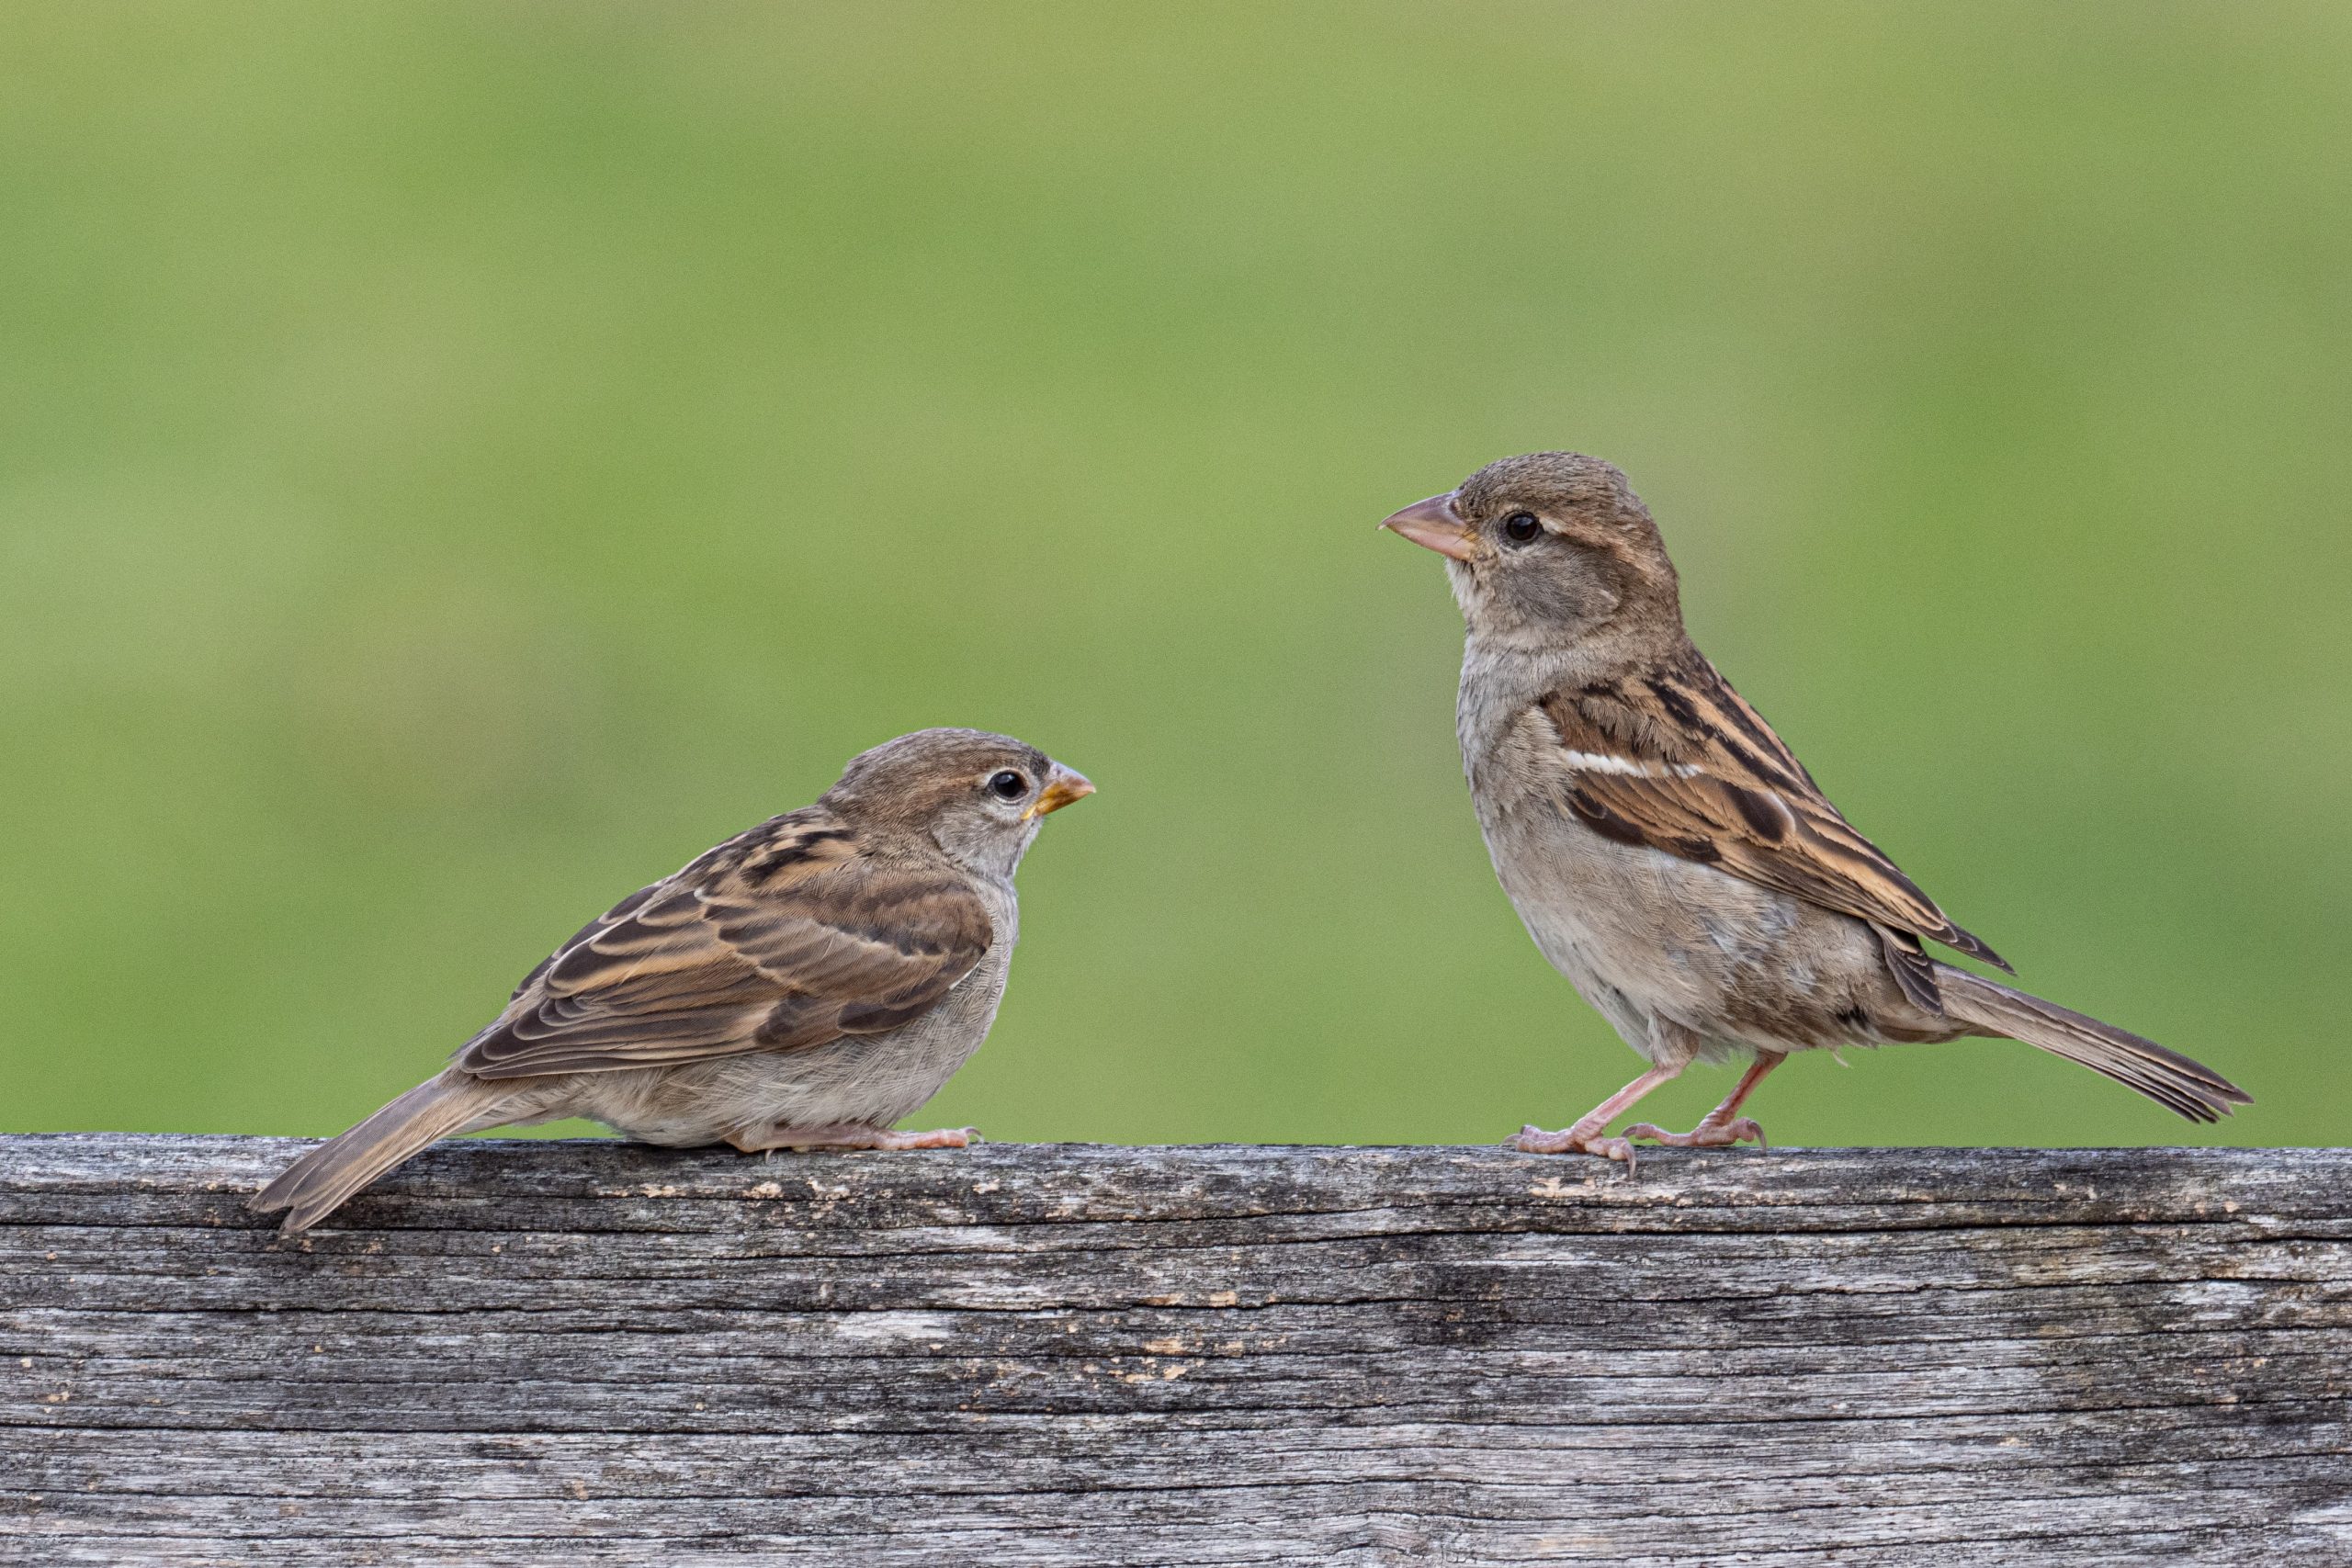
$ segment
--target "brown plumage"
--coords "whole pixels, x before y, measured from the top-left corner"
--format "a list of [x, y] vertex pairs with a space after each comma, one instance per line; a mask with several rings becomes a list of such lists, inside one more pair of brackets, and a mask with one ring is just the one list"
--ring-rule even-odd
[[775, 818], [723, 843], [593, 920], [525, 977], [501, 1015], [458, 1051], [445, 1072], [297, 1161], [253, 1200], [258, 1211], [287, 1210], [286, 1231], [306, 1228], [382, 1172], [444, 1135], [485, 1127], [586, 1115], [645, 1141], [680, 1145], [726, 1141], [740, 1146], [918, 1147], [961, 1145], [968, 1133], [895, 1134], [887, 1129], [929, 1099], [980, 1043], [992, 1021], [1018, 930], [1013, 873], [1045, 815], [1091, 792], [1091, 783], [1020, 741], [975, 730], [926, 730], [862, 754], [816, 805]]
[[821, 803], [773, 819], [714, 849], [673, 876], [638, 892], [577, 934], [524, 981], [500, 1019], [459, 1051], [455, 1065], [486, 1080], [650, 1066], [752, 1051], [788, 1051], [899, 1027], [924, 1011], [970, 970], [989, 946], [992, 923], [966, 874], [943, 857], [896, 854]]
[[1988, 945], [1951, 920], [1887, 856], [1849, 825], [1768, 725], [1693, 647], [1681, 658], [1634, 681], [1605, 680], [1544, 696], [1540, 705], [1567, 752], [1623, 759], [1640, 771], [1577, 770], [1566, 797], [1570, 809], [1601, 834], [1720, 866], [1735, 875], [2008, 968]]
[[[1500, 460], [1451, 491], [1400, 512], [1385, 525], [1443, 555], [1469, 628], [1456, 720], [1473, 797], [1498, 874], [1539, 946], [1653, 1067], [1565, 1133], [1523, 1132], [1521, 1148], [1596, 1153], [1632, 1162], [1631, 1136], [1715, 1145], [1762, 1135], [1737, 1110], [1756, 1083], [1792, 1050], [1944, 1040], [1971, 1033], [2016, 1037], [2108, 1075], [2193, 1120], [2212, 1121], [2249, 1097], [2209, 1068], [2135, 1035], [1930, 958], [1929, 941], [2007, 969], [1989, 945], [1957, 924], [1832, 805], [1784, 742], [1688, 639], [1675, 572], [1648, 512], [1614, 467], [1577, 454], [1547, 453]], [[1666, 1134], [1645, 1123], [1606, 1137], [1608, 1122], [1695, 1058], [1746, 1055], [1755, 1064], [1732, 1095], [1690, 1134]]]

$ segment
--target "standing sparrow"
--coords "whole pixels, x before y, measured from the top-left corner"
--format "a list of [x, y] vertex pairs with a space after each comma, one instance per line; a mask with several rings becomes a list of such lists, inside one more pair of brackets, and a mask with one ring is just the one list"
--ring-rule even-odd
[[525, 979], [499, 1017], [456, 1053], [450, 1067], [293, 1163], [251, 1201], [256, 1211], [286, 1210], [285, 1233], [304, 1231], [383, 1172], [445, 1135], [583, 1116], [643, 1142], [676, 1146], [726, 1142], [745, 1152], [783, 1147], [899, 1149], [966, 1146], [971, 1130], [901, 1134], [888, 1129], [931, 1099], [986, 1038], [1004, 988], [1019, 921], [1013, 874], [1046, 814], [1094, 792], [1089, 781], [1021, 741], [986, 732], [942, 728], [902, 737], [858, 756], [815, 805], [775, 818], [712, 849], [673, 875], [628, 897], [563, 944]]
[[[1521, 1131], [1515, 1145], [1532, 1153], [1583, 1152], [1634, 1164], [1633, 1138], [1709, 1147], [1763, 1136], [1738, 1111], [1756, 1086], [1792, 1051], [1983, 1036], [2016, 1038], [2109, 1076], [2189, 1119], [2210, 1122], [2251, 1098], [2207, 1067], [2150, 1041], [1928, 957], [1927, 940], [2007, 970], [1990, 947], [1957, 925], [1832, 806], [1783, 742], [1692, 645], [1682, 622], [1677, 576], [1647, 510], [1614, 466], [1582, 455], [1545, 452], [1493, 462], [1453, 491], [1397, 512], [1383, 525], [1442, 555], [1468, 626], [1456, 727], [1476, 810], [1498, 878], [1539, 948], [1651, 1066], [1564, 1132]], [[1696, 1058], [1752, 1062], [1732, 1094], [1687, 1134], [1638, 1123], [1609, 1137], [1609, 1123]]]

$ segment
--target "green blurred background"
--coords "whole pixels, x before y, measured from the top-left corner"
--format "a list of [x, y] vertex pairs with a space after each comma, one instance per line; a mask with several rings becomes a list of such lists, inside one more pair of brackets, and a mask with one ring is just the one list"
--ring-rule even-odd
[[[1678, 553], [1694, 633], [1859, 822], [2041, 990], [2210, 1059], [2261, 1101], [2211, 1135], [2088, 1074], [2003, 1042], [1803, 1059], [1757, 1101], [1780, 1143], [2337, 1142], [2352, 1074], [2340, 1012], [2352, 889], [2352, 9], [2334, 5], [914, 6], [10, 6], [0, 21], [0, 1126], [329, 1133], [431, 1071], [582, 919], [752, 821], [811, 799], [858, 749], [932, 723], [1007, 728], [1093, 774], [1101, 795], [1055, 819], [1023, 871], [1025, 944], [990, 1044], [922, 1118], [1008, 1139], [1484, 1141], [1578, 1114], [1638, 1064], [1535, 953], [1493, 881], [1464, 798], [1450, 726], [1459, 626], [1437, 562], [1372, 525], [1499, 454], [1572, 446], [1626, 466]], [[1694, 1119], [1730, 1082], [1709, 1070], [1656, 1098], [1661, 1122]]]

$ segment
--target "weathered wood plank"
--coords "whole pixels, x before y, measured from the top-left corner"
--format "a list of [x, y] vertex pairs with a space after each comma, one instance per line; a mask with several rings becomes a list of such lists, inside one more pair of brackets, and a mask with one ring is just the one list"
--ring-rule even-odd
[[1490, 1149], [985, 1147], [951, 1154], [741, 1157], [588, 1144], [462, 1143], [430, 1152], [303, 1243], [284, 1244], [241, 1211], [242, 1197], [300, 1145], [275, 1139], [0, 1137], [0, 1560], [46, 1563], [937, 1562], [946, 1553], [1006, 1563], [1928, 1563], [2352, 1562], [2352, 1152], [1833, 1150], [1657, 1156], [1638, 1175]]

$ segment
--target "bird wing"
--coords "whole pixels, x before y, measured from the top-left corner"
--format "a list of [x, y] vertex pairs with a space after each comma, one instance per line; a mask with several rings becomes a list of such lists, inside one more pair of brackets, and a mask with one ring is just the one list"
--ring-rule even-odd
[[464, 1071], [492, 1078], [640, 1067], [763, 1050], [793, 1050], [897, 1027], [924, 1013], [978, 963], [992, 939], [992, 923], [978, 896], [950, 870], [863, 853], [856, 832], [826, 809], [814, 807], [778, 818], [713, 850], [672, 877], [640, 890], [577, 933], [525, 979], [501, 1018], [458, 1051], [454, 1063]]
[[2009, 966], [1986, 944], [1951, 920], [1895, 863], [1844, 818], [1775, 732], [1694, 649], [1665, 673], [1555, 691], [1537, 705], [1549, 728], [1544, 752], [1565, 807], [1592, 830], [1624, 843], [1652, 847], [1880, 927], [1899, 979], [1905, 971], [1902, 950], [1928, 939], [2006, 969]]

